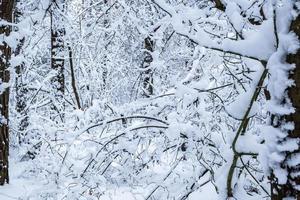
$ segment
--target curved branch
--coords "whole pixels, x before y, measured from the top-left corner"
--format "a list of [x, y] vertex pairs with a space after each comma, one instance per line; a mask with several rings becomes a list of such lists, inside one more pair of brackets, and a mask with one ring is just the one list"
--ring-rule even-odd
[[[248, 125], [249, 121], [249, 115], [251, 110], [254, 103], [257, 99], [259, 95], [264, 81], [267, 75], [268, 71], [269, 70], [265, 68], [261, 76], [259, 81], [253, 94], [249, 105], [241, 123], [236, 134], [234, 138], [231, 146], [234, 156], [233, 155], [233, 160], [228, 173], [227, 180], [227, 196], [229, 197], [233, 197], [232, 184], [232, 180], [235, 168], [236, 168], [237, 162], [239, 157], [244, 154], [238, 152], [236, 149], [236, 144], [239, 137], [243, 132]], [[266, 67], [266, 63], [262, 63], [264, 67]]]
[[126, 116], [117, 118], [111, 120], [103, 121], [97, 124], [92, 125], [82, 130], [81, 132], [84, 132], [89, 130], [95, 127], [105, 125], [103, 124], [108, 124], [118, 121], [129, 119], [146, 119], [156, 121], [162, 123], [166, 125], [169, 125], [169, 123], [160, 119], [158, 119], [153, 117], [147, 116], [138, 115], [134, 116], [130, 116], [124, 117]]
[[[126, 132], [122, 132], [121, 134], [115, 136], [105, 143], [97, 153], [94, 158], [90, 161], [84, 170], [81, 175], [82, 178], [83, 176], [90, 166], [95, 160], [103, 149], [105, 148], [114, 141], [123, 136], [127, 133]], [[159, 128], [166, 129], [169, 127], [167, 126], [151, 125], [146, 125], [144, 126], [136, 127], [129, 130], [130, 131], [131, 131], [147, 128]]]

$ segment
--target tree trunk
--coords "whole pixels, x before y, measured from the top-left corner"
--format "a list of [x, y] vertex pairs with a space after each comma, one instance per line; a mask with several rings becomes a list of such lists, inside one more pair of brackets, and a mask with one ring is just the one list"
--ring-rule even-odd
[[53, 107], [51, 109], [59, 114], [61, 121], [64, 121], [64, 98], [65, 86], [64, 67], [65, 61], [64, 42], [65, 30], [64, 26], [63, 19], [59, 12], [63, 12], [64, 8], [64, 0], [53, 0], [52, 3], [50, 12], [51, 24], [51, 68], [56, 72], [55, 76], [51, 79], [52, 89], [52, 95], [54, 96], [55, 102], [52, 102]]
[[56, 1], [52, 3], [52, 7], [50, 15], [51, 15], [51, 68], [55, 70], [57, 74], [56, 75], [52, 80], [52, 83], [54, 88], [57, 92], [55, 94], [56, 99], [61, 100], [63, 99], [64, 89], [65, 84], [64, 71], [64, 57], [65, 59], [64, 50], [64, 40], [65, 30], [63, 25], [62, 20], [63, 17], [59, 15], [58, 10], [59, 9], [63, 11], [64, 0], [59, 0], [61, 1]]
[[151, 54], [154, 50], [154, 43], [150, 36], [144, 39], [144, 46], [146, 50], [146, 51], [143, 64], [143, 69], [146, 70], [142, 72], [143, 93], [145, 95], [143, 96], [150, 97], [152, 94], [153, 96], [153, 73], [151, 69], [149, 68], [152, 62], [153, 62], [153, 58]]
[[76, 84], [75, 72], [73, 62], [73, 52], [71, 46], [68, 46], [69, 57], [69, 61], [71, 77], [71, 83], [72, 89], [74, 93], [75, 98], [78, 110], [79, 109], [83, 108], [81, 106], [80, 99], [78, 91]]
[[[284, 120], [294, 123], [294, 130], [289, 133], [287, 140], [296, 138], [300, 139], [300, 52], [299, 48], [297, 53], [288, 55], [287, 60], [288, 63], [292, 63], [296, 64], [296, 67], [292, 73], [290, 73], [290, 79], [293, 79], [295, 82], [295, 86], [289, 88], [288, 93], [290, 99], [295, 109], [295, 113], [284, 117]], [[300, 165], [293, 166], [289, 166], [285, 163], [282, 163], [283, 167], [286, 167], [288, 171], [288, 179], [287, 184], [283, 185], [278, 185], [276, 182], [276, 178], [272, 178], [273, 181], [272, 186], [272, 200], [281, 200], [287, 197], [293, 197], [296, 199], [300, 199], [300, 193], [295, 188], [296, 185], [300, 186], [300, 177], [299, 173], [300, 169]], [[297, 19], [292, 22], [291, 27], [291, 31], [295, 32], [300, 39], [300, 16], [298, 16]], [[294, 155], [300, 153], [300, 147], [299, 149], [293, 152], [287, 152], [285, 161], [292, 157]]]
[[[11, 50], [9, 46], [4, 42], [0, 46], [1, 57], [0, 62], [0, 72], [1, 84], [2, 84], [1, 89], [0, 100], [1, 110], [0, 145], [0, 185], [4, 185], [5, 183], [9, 183], [8, 166], [9, 139], [8, 120], [9, 90], [7, 85], [3, 85], [3, 83], [8, 84], [10, 75], [8, 70], [9, 64], [9, 60], [11, 56]], [[12, 16], [14, 1], [12, 0], [2, 0], [0, 4], [0, 19], [8, 22], [12, 22]], [[11, 27], [9, 26], [2, 25], [0, 29], [0, 34], [5, 37], [9, 35], [11, 31]]]
[[[102, 90], [103, 94], [104, 94], [107, 88], [108, 68], [108, 66], [107, 66], [109, 61], [108, 57], [107, 53], [108, 55], [107, 49], [108, 51], [108, 47], [106, 44], [104, 47], [103, 68], [101, 69], [103, 70], [102, 75]], [[107, 11], [104, 16], [103, 24], [103, 28], [109, 28], [110, 24], [109, 19]], [[106, 30], [104, 34], [104, 41], [108, 41], [109, 37], [109, 35]], [[108, 5], [108, 0], [104, 0], [103, 4]]]
[[[23, 76], [25, 69], [25, 63], [23, 62], [16, 66], [15, 67], [15, 76], [16, 74], [15, 81], [16, 99], [15, 108], [18, 114], [18, 119], [20, 119], [17, 123], [17, 128], [19, 132], [18, 134], [19, 138], [19, 144], [22, 144], [25, 140], [25, 134], [24, 132], [28, 126], [29, 125], [28, 114], [26, 110], [28, 98], [28, 88], [27, 88], [25, 83], [24, 82], [24, 76]], [[22, 48], [24, 44], [26, 38], [22, 38], [24, 39], [21, 39], [17, 47], [13, 52], [14, 56], [19, 56], [22, 52]], [[19, 23], [22, 14], [18, 9], [16, 5], [14, 7], [14, 21], [15, 23]], [[16, 0], [14, 4], [18, 4], [21, 0]], [[20, 31], [16, 27], [14, 31]]]
[[[21, 119], [18, 122], [18, 132], [23, 133], [29, 124], [28, 119], [27, 111], [26, 110], [28, 98], [28, 90], [25, 83], [24, 82], [23, 78], [24, 66], [25, 68], [24, 63], [21, 63], [21, 64], [15, 67], [16, 77], [16, 84], [15, 82], [16, 90], [16, 110], [19, 116], [17, 116]], [[14, 52], [15, 55], [19, 55], [23, 44], [24, 43], [24, 39], [22, 39], [16, 50]], [[23, 143], [24, 137], [26, 135], [20, 135], [19, 138], [19, 144]]]

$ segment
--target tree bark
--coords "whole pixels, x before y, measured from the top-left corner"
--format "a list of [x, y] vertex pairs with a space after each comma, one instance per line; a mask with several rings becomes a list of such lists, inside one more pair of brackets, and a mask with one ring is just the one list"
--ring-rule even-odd
[[[0, 75], [2, 87], [1, 88], [0, 101], [1, 109], [0, 142], [0, 185], [4, 185], [5, 183], [9, 183], [8, 164], [9, 142], [8, 116], [9, 112], [8, 113], [9, 99], [9, 90], [7, 86], [3, 85], [3, 83], [8, 84], [10, 78], [9, 69], [8, 71], [9, 64], [9, 60], [11, 56], [11, 50], [9, 46], [4, 42], [0, 46], [0, 51], [1, 55], [0, 60]], [[2, 0], [0, 4], [0, 19], [8, 22], [12, 22], [12, 17], [14, 2], [13, 0]], [[1, 25], [0, 30], [0, 34], [2, 38], [9, 35], [11, 31], [11, 27], [6, 25]]]
[[[29, 119], [28, 114], [26, 110], [28, 98], [28, 89], [26, 86], [23, 75], [25, 70], [25, 63], [23, 62], [16, 66], [15, 67], [15, 85], [16, 99], [15, 108], [18, 114], [18, 118], [19, 118], [17, 126], [19, 132], [18, 134], [19, 144], [22, 144], [25, 140], [25, 135], [24, 130], [28, 127], [29, 123]], [[15, 23], [19, 23], [22, 14], [18, 9], [16, 5], [16, 4], [20, 3], [21, 0], [15, 0], [14, 11], [13, 15], [14, 14], [13, 18]], [[14, 56], [19, 56], [22, 52], [22, 48], [24, 44], [25, 40], [24, 36], [20, 41], [17, 47], [13, 52]], [[19, 31], [17, 27], [15, 31]]]
[[[28, 90], [25, 83], [24, 82], [23, 78], [24, 66], [25, 68], [24, 63], [21, 63], [21, 64], [15, 67], [16, 76], [15, 81], [16, 81], [15, 85], [16, 89], [16, 104], [15, 108], [20, 118], [21, 118], [18, 124], [18, 131], [20, 132], [24, 132], [28, 125], [29, 125], [28, 114], [26, 110], [28, 98]], [[19, 55], [21, 53], [21, 49], [23, 45], [24, 41], [24, 39], [22, 39], [16, 50], [14, 52], [15, 55]], [[24, 137], [25, 135], [19, 135], [19, 144], [23, 143]]]
[[75, 72], [73, 62], [73, 55], [71, 46], [68, 46], [69, 56], [69, 60], [71, 76], [71, 84], [74, 94], [78, 110], [79, 109], [83, 108], [81, 106], [80, 99], [78, 91], [76, 84]]
[[55, 76], [51, 80], [52, 88], [51, 86], [52, 92], [53, 97], [54, 95], [55, 102], [52, 102], [51, 110], [59, 114], [60, 119], [63, 123], [64, 119], [64, 113], [65, 105], [64, 101], [65, 85], [64, 69], [65, 61], [65, 50], [64, 52], [65, 46], [64, 42], [65, 30], [63, 20], [63, 18], [60, 13], [64, 11], [64, 6], [65, 0], [52, 0], [50, 12], [51, 32], [51, 68], [56, 72]]
[[150, 36], [148, 36], [144, 41], [144, 47], [146, 50], [146, 51], [143, 64], [143, 69], [146, 70], [142, 72], [143, 92], [144, 96], [149, 97], [152, 95], [153, 95], [153, 73], [151, 69], [149, 68], [152, 62], [153, 62], [153, 58], [151, 54], [154, 50], [154, 43]]
[[58, 14], [58, 9], [62, 10], [63, 12], [63, 8], [64, 0], [59, 0], [61, 1], [53, 1], [51, 7], [52, 5], [51, 13], [50, 11], [51, 21], [51, 68], [55, 70], [57, 74], [56, 75], [52, 80], [52, 82], [54, 89], [58, 92], [55, 92], [55, 97], [62, 102], [63, 97], [65, 88], [64, 67], [65, 60], [64, 49], [64, 40], [65, 30], [61, 18], [63, 17]]
[[[295, 111], [292, 115], [284, 116], [284, 121], [293, 122], [294, 124], [294, 130], [289, 133], [287, 140], [296, 138], [300, 139], [300, 52], [299, 48], [296, 54], [291, 54], [287, 56], [287, 62], [296, 64], [296, 67], [293, 72], [290, 73], [290, 79], [293, 79], [295, 81], [295, 85], [288, 89], [288, 94], [293, 106], [295, 107]], [[287, 152], [285, 160], [282, 166], [287, 168], [288, 172], [288, 180], [286, 184], [282, 185], [277, 184], [275, 177], [271, 177], [272, 181], [272, 200], [281, 200], [287, 197], [293, 197], [296, 199], [300, 199], [300, 195], [299, 191], [295, 189], [295, 185], [300, 185], [300, 175], [299, 177], [300, 166], [299, 164], [295, 166], [288, 166], [285, 162], [294, 155], [300, 153], [300, 147], [299, 149], [292, 152]], [[292, 23], [290, 28], [300, 39], [300, 15]], [[292, 174], [298, 174], [295, 176]]]

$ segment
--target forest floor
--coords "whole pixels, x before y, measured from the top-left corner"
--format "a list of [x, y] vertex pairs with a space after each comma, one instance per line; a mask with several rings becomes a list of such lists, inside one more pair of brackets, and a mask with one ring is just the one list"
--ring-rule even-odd
[[[10, 179], [10, 183], [3, 186], [0, 190], [0, 200], [40, 200], [40, 194], [55, 194], [59, 189], [56, 185], [48, 180], [42, 179], [38, 176], [37, 172], [32, 173], [28, 179], [28, 173], [25, 177], [24, 173], [26, 169], [30, 169], [30, 165], [33, 164], [32, 160], [20, 162], [19, 160], [15, 159], [14, 153], [11, 151], [9, 171]], [[131, 188], [118, 188], [118, 190], [110, 191], [106, 191], [106, 194], [102, 195], [100, 200], [145, 200], [143, 194], [136, 194], [129, 192]], [[210, 182], [203, 187], [199, 190], [192, 193], [187, 200], [199, 200], [199, 197], [205, 197], [205, 200], [214, 200], [218, 199], [217, 195], [215, 191], [214, 187]]]

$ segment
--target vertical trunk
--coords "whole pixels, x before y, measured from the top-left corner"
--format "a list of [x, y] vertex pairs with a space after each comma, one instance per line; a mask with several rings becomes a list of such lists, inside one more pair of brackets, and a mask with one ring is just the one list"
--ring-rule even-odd
[[50, 12], [51, 22], [51, 67], [56, 73], [54, 77], [52, 78], [51, 82], [53, 91], [53, 95], [56, 101], [57, 102], [52, 102], [53, 104], [52, 110], [55, 110], [59, 115], [62, 121], [64, 121], [64, 97], [65, 85], [64, 68], [65, 60], [64, 62], [65, 57], [64, 52], [64, 38], [65, 32], [64, 25], [62, 19], [64, 18], [60, 14], [64, 9], [64, 0], [53, 0], [52, 3]]
[[[11, 50], [7, 44], [4, 42], [0, 46], [0, 51], [1, 55], [0, 62], [0, 75], [2, 87], [0, 96], [1, 111], [0, 144], [0, 185], [4, 185], [4, 184], [9, 182], [8, 169], [8, 154], [9, 146], [8, 123], [8, 116], [9, 94], [9, 89], [2, 83], [8, 83], [10, 75], [8, 69], [9, 65], [9, 61], [11, 54]], [[0, 19], [8, 22], [12, 22], [12, 16], [14, 1], [12, 0], [2, 0], [0, 3]], [[11, 29], [9, 26], [2, 25], [0, 28], [1, 37], [10, 35]]]
[[[300, 139], [300, 49], [296, 54], [288, 55], [287, 59], [288, 63], [292, 63], [296, 64], [296, 68], [290, 75], [290, 79], [293, 79], [295, 82], [295, 86], [288, 89], [288, 94], [290, 99], [295, 109], [295, 113], [284, 117], [286, 121], [293, 122], [295, 126], [293, 131], [290, 132], [287, 140], [292, 138], [293, 139]], [[296, 185], [300, 186], [300, 177], [299, 173], [300, 169], [300, 165], [292, 166], [288, 166], [285, 162], [286, 161], [293, 156], [300, 153], [300, 147], [297, 151], [287, 153], [285, 161], [282, 164], [282, 166], [287, 168], [288, 172], [288, 180], [287, 184], [283, 185], [278, 185], [276, 182], [276, 178], [273, 177], [272, 190], [273, 194], [272, 195], [272, 200], [281, 200], [287, 197], [293, 197], [296, 199], [300, 199], [300, 193], [295, 188]], [[300, 39], [300, 16], [298, 16], [297, 19], [292, 22], [291, 27], [291, 31], [295, 32]]]
[[[108, 48], [107, 50], [107, 45], [105, 45], [104, 50], [103, 65], [103, 69], [102, 76], [103, 82], [102, 89], [104, 93], [106, 89], [106, 88], [108, 72], [108, 68], [107, 64], [109, 60], [108, 59], [107, 52]], [[109, 26], [109, 19], [107, 15], [107, 12], [104, 16], [104, 19], [103, 24], [104, 28], [108, 28]], [[107, 41], [109, 37], [109, 34], [106, 32], [105, 31], [104, 37], [104, 41]], [[104, 0], [104, 4], [108, 4], [108, 0]]]
[[75, 98], [77, 106], [78, 110], [79, 109], [83, 108], [81, 106], [80, 99], [76, 84], [75, 72], [73, 62], [73, 52], [71, 46], [68, 46], [69, 56], [70, 71], [71, 75], [71, 83], [72, 89], [74, 93]]
[[55, 94], [55, 98], [60, 102], [62, 103], [63, 101], [64, 89], [64, 56], [64, 40], [65, 30], [62, 21], [62, 16], [59, 15], [59, 9], [62, 13], [64, 4], [64, 0], [59, 0], [61, 1], [56, 1], [52, 3], [52, 7], [50, 15], [51, 15], [51, 68], [55, 70], [56, 72], [56, 76], [52, 79], [52, 83], [55, 90], [56, 90]]
[[[23, 61], [22, 63], [17, 66], [15, 66], [15, 73], [16, 77], [15, 79], [16, 101], [15, 108], [18, 114], [18, 119], [20, 119], [17, 123], [17, 127], [20, 134], [18, 134], [19, 136], [19, 144], [20, 144], [25, 141], [24, 140], [24, 136], [26, 135], [21, 135], [25, 132], [24, 131], [28, 125], [28, 116], [26, 111], [28, 96], [27, 98], [28, 89], [26, 88], [26, 84], [24, 83], [23, 76], [24, 68], [25, 66]], [[25, 39], [24, 37], [19, 43], [17, 47], [14, 51], [14, 56], [17, 56], [21, 54], [22, 46], [24, 45]], [[21, 13], [15, 5], [14, 16], [14, 23], [18, 23], [21, 16]], [[16, 0], [15, 3], [16, 4], [20, 2], [20, 0]], [[17, 27], [15, 31], [18, 31]]]
[[152, 70], [149, 68], [153, 60], [153, 58], [151, 54], [154, 50], [154, 43], [152, 39], [148, 36], [144, 41], [144, 46], [146, 50], [146, 51], [143, 64], [143, 69], [145, 70], [142, 75], [143, 86], [143, 90], [144, 96], [149, 97], [152, 95], [153, 95], [153, 79]]
[[[19, 64], [21, 65], [16, 66], [15, 70], [16, 74], [16, 84], [15, 82], [16, 90], [16, 110], [19, 116], [20, 120], [18, 124], [18, 131], [22, 132], [21, 133], [25, 130], [28, 125], [28, 117], [26, 112], [27, 102], [28, 98], [27, 97], [28, 90], [26, 87], [26, 86], [23, 81], [23, 76], [22, 76], [24, 69], [24, 63]], [[16, 56], [20, 54], [21, 49], [24, 42], [24, 39], [22, 39], [20, 44], [18, 46], [14, 53]], [[21, 134], [19, 138], [19, 143], [22, 143], [23, 137]]]

